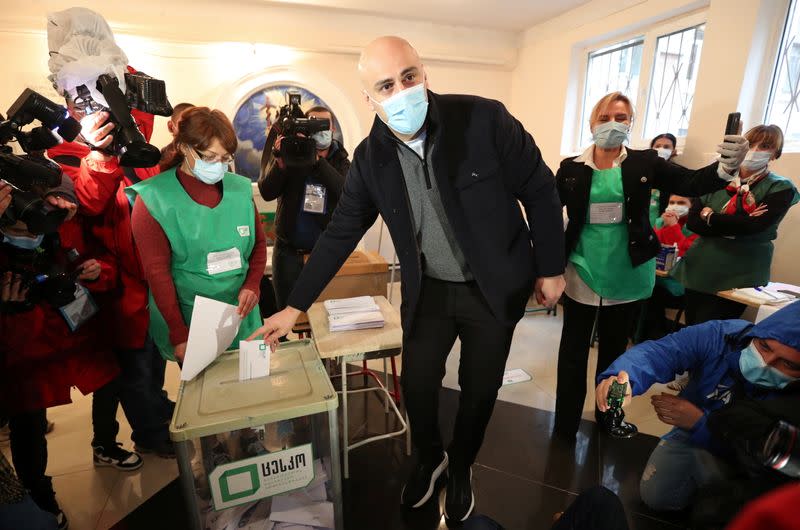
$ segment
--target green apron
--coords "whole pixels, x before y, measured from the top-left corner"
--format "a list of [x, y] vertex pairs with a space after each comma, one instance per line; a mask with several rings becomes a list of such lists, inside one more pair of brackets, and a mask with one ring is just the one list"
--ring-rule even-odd
[[[687, 289], [713, 294], [722, 290], [766, 285], [769, 281], [774, 246], [772, 242], [777, 236], [777, 229], [782, 218], [777, 220], [768, 228], [758, 234], [731, 236], [701, 236], [686, 253], [672, 272], [672, 276], [682, 283]], [[789, 189], [795, 189], [795, 196], [792, 204], [796, 204], [800, 198], [791, 180], [770, 173], [750, 190], [758, 205], [770, 194]], [[724, 189], [701, 197], [702, 204], [711, 208], [719, 213], [732, 196]], [[713, 227], [713, 215], [711, 221]]]
[[651, 189], [651, 195], [649, 209], [649, 215], [651, 226], [655, 226], [657, 221], [660, 219], [661, 212], [660, 211], [660, 190], [656, 189]]
[[[256, 231], [251, 184], [249, 179], [227, 172], [222, 182], [224, 194], [221, 201], [214, 209], [198, 204], [186, 193], [173, 168], [150, 179], [142, 181], [125, 189], [130, 197], [139, 196], [154, 219], [160, 224], [168, 239], [172, 250], [171, 271], [184, 321], [190, 325], [195, 296], [197, 295], [238, 306], [238, 295], [248, 272], [248, 259], [255, 245]], [[173, 347], [169, 340], [169, 329], [151, 295], [149, 299], [150, 323], [149, 332], [164, 358], [175, 361]], [[242, 320], [237, 338], [231, 347], [238, 348], [238, 341], [246, 339], [261, 325], [258, 306]]]
[[[586, 221], [575, 249], [570, 256], [570, 260], [585, 283], [596, 293], [603, 298], [618, 300], [638, 300], [650, 297], [655, 283], [655, 258], [636, 267], [632, 266], [628, 248], [629, 237], [624, 209], [624, 197], [621, 168], [616, 168], [593, 171], [590, 195], [590, 205]], [[591, 223], [591, 213], [593, 206], [603, 204], [620, 203], [620, 208], [617, 222], [600, 223]]]

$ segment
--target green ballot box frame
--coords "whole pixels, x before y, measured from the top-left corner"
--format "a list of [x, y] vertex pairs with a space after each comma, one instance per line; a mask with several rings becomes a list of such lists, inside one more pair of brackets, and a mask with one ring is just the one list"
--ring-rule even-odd
[[338, 421], [338, 396], [311, 340], [284, 342], [271, 356], [269, 376], [240, 382], [238, 350], [222, 354], [194, 380], [181, 382], [170, 428], [170, 436], [175, 445], [181, 483], [193, 529], [202, 530], [207, 526], [203, 519], [203, 508], [198, 493], [199, 486], [193, 462], [199, 447], [209, 445], [211, 440], [251, 429], [261, 429], [262, 434], [268, 426], [307, 420], [311, 431], [310, 443], [248, 458], [239, 458], [214, 470], [207, 469], [203, 477], [208, 481], [236, 463], [245, 472], [233, 469], [222, 474], [247, 485], [235, 494], [224, 490], [221, 498], [217, 491], [210, 502], [215, 510], [222, 510], [240, 503], [255, 502], [263, 498], [270, 498], [268, 479], [255, 476], [260, 468], [268, 475], [270, 467], [282, 472], [281, 479], [286, 488], [282, 493], [307, 486], [314, 476], [318, 462], [328, 459], [329, 469], [325, 483], [334, 509], [334, 523], [336, 530], [343, 530], [342, 494]]

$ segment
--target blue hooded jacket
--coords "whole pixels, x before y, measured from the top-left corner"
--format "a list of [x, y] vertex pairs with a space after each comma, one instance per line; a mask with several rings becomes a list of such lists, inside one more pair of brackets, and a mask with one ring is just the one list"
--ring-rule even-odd
[[665, 383], [673, 380], [676, 374], [689, 371], [691, 375], [688, 386], [679, 394], [703, 410], [704, 415], [689, 432], [676, 427], [664, 436], [665, 439], [677, 439], [720, 453], [711, 443], [711, 436], [706, 424], [708, 413], [730, 403], [735, 398], [769, 399], [781, 393], [796, 392], [800, 383], [792, 383], [782, 391], [758, 387], [745, 380], [738, 365], [741, 352], [753, 338], [773, 339], [800, 351], [800, 300], [778, 311], [758, 324], [742, 320], [717, 320], [689, 327], [656, 341], [648, 341], [635, 346], [621, 356], [597, 378], [597, 383], [624, 370], [629, 374], [633, 395], [642, 395], [655, 383]]

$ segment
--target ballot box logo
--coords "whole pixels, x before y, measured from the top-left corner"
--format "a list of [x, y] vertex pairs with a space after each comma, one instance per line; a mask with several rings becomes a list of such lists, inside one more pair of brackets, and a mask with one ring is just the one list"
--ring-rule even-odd
[[209, 475], [215, 511], [221, 510], [242, 504], [303, 488], [309, 485], [314, 480], [313, 452], [311, 443], [296, 447], [225, 464], [214, 469]]

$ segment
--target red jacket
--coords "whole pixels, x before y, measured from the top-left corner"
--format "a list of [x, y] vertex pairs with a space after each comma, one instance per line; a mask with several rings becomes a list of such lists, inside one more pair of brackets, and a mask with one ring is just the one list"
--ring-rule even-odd
[[[81, 204], [80, 211], [87, 219], [88, 228], [115, 261], [119, 272], [119, 284], [112, 302], [114, 346], [120, 349], [139, 349], [144, 346], [149, 322], [148, 305], [148, 292], [138, 254], [133, 239], [131, 225], [131, 206], [124, 192], [125, 187], [135, 183], [127, 177], [115, 158], [110, 163], [102, 164], [87, 158], [91, 150], [84, 143], [72, 142], [59, 145], [47, 152], [49, 157], [60, 164], [64, 172], [74, 180], [76, 194]], [[154, 116], [134, 110], [132, 114], [139, 128], [147, 140], [152, 136]], [[159, 173], [158, 165], [151, 168], [138, 168], [133, 171], [141, 181]]]
[[[18, 313], [0, 313], [0, 408], [7, 413], [25, 412], [70, 403], [70, 387], [75, 386], [84, 394], [88, 394], [106, 385], [118, 375], [119, 371], [109, 343], [109, 337], [104, 335], [108, 327], [102, 310], [73, 333], [59, 311], [47, 302], [41, 302], [29, 310]], [[62, 224], [59, 231], [62, 249], [76, 248], [81, 255], [80, 263], [94, 257], [101, 263], [101, 274], [97, 281], [83, 283], [90, 291], [96, 303], [101, 307], [103, 294], [114, 288], [117, 276], [113, 260], [107, 261], [97, 247], [91, 248], [83, 234], [82, 220], [79, 216]], [[8, 271], [9, 249], [3, 244], [0, 248], [0, 271]]]

